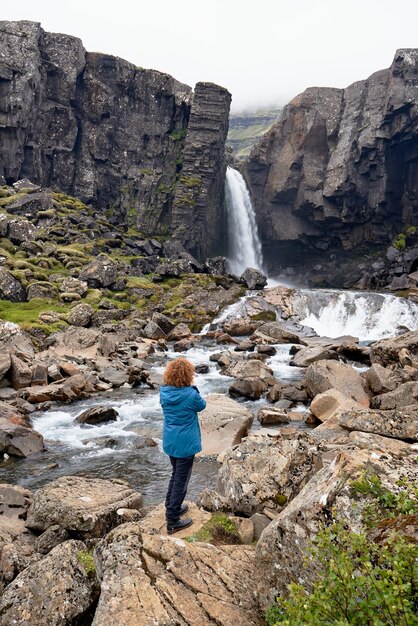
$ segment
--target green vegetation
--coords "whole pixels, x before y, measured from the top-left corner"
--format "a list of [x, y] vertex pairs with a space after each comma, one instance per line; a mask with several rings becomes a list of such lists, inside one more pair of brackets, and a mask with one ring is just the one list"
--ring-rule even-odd
[[184, 185], [189, 189], [192, 189], [201, 187], [202, 182], [200, 177], [194, 176], [188, 176], [184, 175], [180, 177], [180, 181], [179, 182]]
[[[56, 300], [35, 298], [28, 302], [16, 303], [5, 300], [0, 300], [0, 318], [9, 321], [19, 324], [25, 330], [30, 330], [34, 328], [40, 328], [49, 334], [67, 326], [64, 320], [69, 308]], [[39, 321], [39, 314], [48, 312], [52, 312], [58, 314], [62, 321], [51, 324], [51, 323], [46, 324]]]
[[264, 322], [272, 321], [276, 321], [276, 315], [274, 311], [261, 311], [260, 313], [253, 315], [249, 316], [252, 321], [266, 321]]
[[226, 544], [234, 544], [241, 543], [236, 524], [225, 514], [215, 513], [202, 527], [200, 530], [185, 539], [191, 543], [196, 542], [200, 542], [211, 543], [215, 545]]
[[77, 559], [84, 569], [89, 579], [96, 579], [96, 571], [93, 554], [93, 550], [88, 551], [80, 551], [77, 555]]
[[393, 247], [394, 247], [401, 251], [405, 250], [407, 246], [407, 238], [412, 236], [417, 233], [417, 226], [410, 226], [406, 228], [405, 232], [399, 233], [394, 239], [392, 243]]
[[230, 114], [229, 129], [227, 140], [227, 144], [233, 148], [235, 155], [238, 159], [244, 159], [248, 157], [253, 146], [272, 126], [279, 116], [280, 110], [260, 110], [250, 112], [234, 113]]
[[173, 140], [174, 141], [183, 141], [185, 138], [187, 133], [187, 129], [183, 128], [181, 129], [175, 129], [171, 131], [170, 136]]

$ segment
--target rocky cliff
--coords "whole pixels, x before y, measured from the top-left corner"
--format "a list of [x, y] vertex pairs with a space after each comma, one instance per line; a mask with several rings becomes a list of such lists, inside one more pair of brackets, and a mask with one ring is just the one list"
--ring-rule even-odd
[[137, 67], [117, 57], [86, 52], [80, 40], [71, 36], [44, 32], [39, 23], [30, 22], [0, 22], [0, 176], [9, 184], [26, 177], [41, 185], [78, 197], [84, 202], [99, 206], [119, 222], [124, 221], [139, 228], [145, 235], [176, 235], [198, 256], [203, 257], [216, 250], [220, 235], [216, 227], [220, 220], [225, 169], [224, 146], [227, 133], [230, 95], [225, 89], [208, 83], [197, 83], [195, 91], [166, 74]]
[[372, 247], [387, 247], [396, 236], [418, 222], [418, 50], [398, 50], [390, 68], [373, 74], [369, 79], [357, 82], [345, 89], [310, 88], [289, 103], [278, 121], [253, 150], [246, 168], [246, 176], [255, 202], [260, 232], [269, 265], [276, 268], [301, 263], [308, 267], [319, 260], [338, 264], [342, 259], [368, 253]]

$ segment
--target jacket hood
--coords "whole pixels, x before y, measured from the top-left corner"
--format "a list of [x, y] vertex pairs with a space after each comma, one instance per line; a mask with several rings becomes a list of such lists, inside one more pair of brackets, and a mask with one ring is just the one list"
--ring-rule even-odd
[[160, 396], [161, 404], [168, 405], [176, 405], [184, 401], [192, 393], [193, 389], [191, 386], [186, 387], [162, 386], [160, 389]]

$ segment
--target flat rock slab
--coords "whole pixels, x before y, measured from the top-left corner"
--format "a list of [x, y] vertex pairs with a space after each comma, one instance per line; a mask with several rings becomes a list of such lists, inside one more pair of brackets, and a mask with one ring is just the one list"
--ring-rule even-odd
[[[165, 504], [160, 504], [147, 515], [143, 521], [139, 522], [141, 528], [144, 532], [165, 535], [167, 535], [166, 527], [165, 508]], [[189, 517], [193, 520], [193, 524], [182, 531], [175, 533], [175, 538], [183, 538], [187, 537], [201, 529], [204, 524], [211, 519], [212, 514], [200, 508], [194, 503], [188, 501], [189, 510], [184, 516], [184, 518]]]
[[126, 524], [108, 534], [96, 548], [95, 559], [99, 575], [102, 580], [102, 590], [92, 626], [108, 626], [113, 623], [122, 626], [148, 626], [152, 624], [170, 626], [260, 626], [264, 623], [254, 597], [254, 586], [260, 578], [254, 558], [254, 549], [244, 546], [227, 546], [217, 547], [207, 544], [189, 544], [181, 539], [143, 533], [138, 524]]
[[142, 495], [127, 485], [111, 480], [73, 476], [60, 478], [42, 487], [34, 494], [33, 502], [28, 515], [27, 526], [32, 529], [44, 531], [51, 526], [56, 524], [67, 530], [80, 532], [86, 537], [100, 537], [116, 526], [126, 521], [123, 509], [131, 509], [138, 510], [143, 504]]
[[0, 598], [0, 624], [4, 626], [13, 624], [21, 626], [62, 626], [66, 624], [73, 624], [93, 603], [98, 594], [98, 586], [92, 578], [88, 576], [79, 559], [80, 552], [86, 552], [86, 545], [80, 541], [71, 540], [57, 546], [45, 557], [37, 563], [28, 567], [16, 577], [14, 581], [9, 584]]
[[373, 433], [387, 437], [391, 437], [396, 439], [418, 441], [418, 403], [398, 410], [358, 410], [343, 412], [338, 419], [339, 425], [348, 430], [353, 430]]
[[0, 418], [0, 453], [6, 453], [13, 456], [22, 457], [27, 457], [32, 454], [40, 452], [44, 450], [44, 441], [42, 435], [30, 428], [20, 425], [14, 423], [5, 418]]
[[207, 404], [206, 408], [199, 416], [202, 438], [202, 452], [198, 455], [217, 455], [226, 449], [238, 444], [248, 433], [251, 427], [253, 420], [253, 416], [249, 410], [241, 404], [222, 394], [213, 394], [206, 398]]

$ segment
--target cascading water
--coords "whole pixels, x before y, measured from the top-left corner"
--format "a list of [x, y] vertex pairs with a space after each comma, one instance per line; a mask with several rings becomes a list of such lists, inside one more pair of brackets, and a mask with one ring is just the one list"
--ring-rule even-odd
[[248, 266], [264, 272], [261, 242], [259, 238], [255, 214], [244, 178], [237, 170], [227, 167], [225, 187], [227, 213], [228, 235], [229, 244], [228, 257], [229, 270], [239, 276]]

